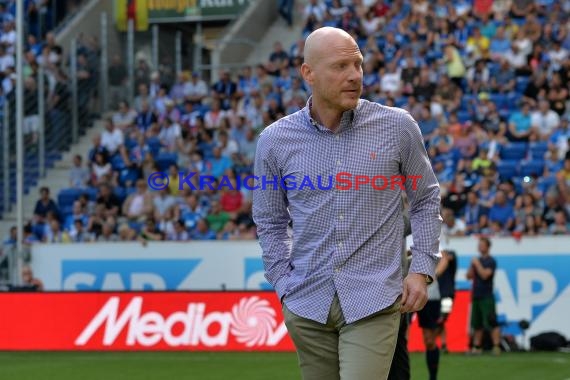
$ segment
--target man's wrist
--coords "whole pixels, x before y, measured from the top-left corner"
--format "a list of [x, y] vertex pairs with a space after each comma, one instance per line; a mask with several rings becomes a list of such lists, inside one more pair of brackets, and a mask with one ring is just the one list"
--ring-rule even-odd
[[428, 285], [434, 282], [434, 281], [433, 277], [427, 274], [421, 273], [410, 273], [421, 277], [423, 277], [425, 279], [425, 283]]

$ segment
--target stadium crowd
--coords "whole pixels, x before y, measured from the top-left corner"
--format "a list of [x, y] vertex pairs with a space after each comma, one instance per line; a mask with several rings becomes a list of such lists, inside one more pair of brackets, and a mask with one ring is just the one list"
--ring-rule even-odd
[[[277, 41], [267, 62], [243, 69], [235, 76], [224, 70], [215, 84], [206, 83], [199, 72], [173, 73], [171, 67], [150, 68], [144, 57], [137, 59], [135, 71], [136, 96], [132, 104], [122, 99], [128, 73], [121, 57], [114, 57], [108, 71], [112, 95], [118, 107], [114, 115], [104, 120], [105, 130], [94, 139], [91, 150], [73, 158], [68, 188], [55, 196], [43, 188], [32, 220], [25, 228], [26, 243], [43, 242], [231, 240], [256, 239], [256, 230], [251, 214], [251, 192], [244, 188], [204, 190], [179, 189], [178, 174], [192, 172], [237, 180], [251, 174], [258, 133], [271, 123], [304, 107], [311, 92], [300, 77], [299, 68], [303, 61], [303, 37], [320, 26], [338, 26], [350, 32], [358, 42], [364, 57], [363, 98], [408, 110], [418, 122], [435, 172], [441, 184], [443, 224], [449, 236], [479, 234], [499, 236], [547, 235], [570, 234], [570, 79], [570, 1], [496, 0], [451, 1], [403, 0], [310, 0], [303, 12], [303, 34], [297, 44], [287, 48]], [[147, 181], [152, 172], [169, 172], [169, 185], [162, 191], [150, 190]], [[37, 48], [36, 57], [50, 60], [54, 50]]]

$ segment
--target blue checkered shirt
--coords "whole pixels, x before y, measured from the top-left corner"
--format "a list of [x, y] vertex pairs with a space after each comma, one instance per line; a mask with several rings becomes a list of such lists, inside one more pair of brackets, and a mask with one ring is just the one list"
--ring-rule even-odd
[[[351, 323], [391, 306], [402, 293], [402, 271], [401, 260], [404, 224], [401, 206], [401, 191], [397, 186], [393, 189], [377, 190], [369, 185], [361, 185], [358, 191], [354, 190], [354, 176], [359, 175], [374, 176], [383, 175], [389, 179], [394, 175], [420, 175], [416, 190], [412, 190], [412, 181], [405, 181], [405, 188], [410, 204], [410, 216], [413, 238], [411, 273], [427, 274], [435, 278], [435, 270], [439, 257], [439, 237], [441, 228], [439, 184], [432, 170], [418, 125], [408, 112], [402, 109], [388, 107], [360, 99], [356, 109], [343, 114], [339, 128], [333, 133], [310, 117], [310, 98], [306, 107], [273, 123], [261, 133], [257, 147], [255, 163], [256, 189], [253, 194], [253, 215], [257, 228], [267, 279], [290, 311], [302, 317], [326, 324], [333, 297], [337, 292], [346, 323]], [[352, 190], [336, 189], [335, 175], [340, 172], [351, 173]], [[274, 177], [286, 179], [286, 186], [278, 185], [276, 189], [270, 182]], [[333, 188], [327, 191], [329, 175], [333, 177]], [[309, 176], [312, 187], [303, 179]], [[292, 234], [287, 228], [292, 221]], [[308, 185], [301, 189], [301, 181]]]

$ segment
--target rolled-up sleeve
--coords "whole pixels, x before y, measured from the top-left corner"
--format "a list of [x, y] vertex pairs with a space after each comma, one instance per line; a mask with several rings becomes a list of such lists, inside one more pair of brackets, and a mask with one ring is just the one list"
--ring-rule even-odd
[[292, 241], [288, 233], [288, 224], [290, 220], [290, 215], [288, 211], [288, 204], [285, 190], [279, 185], [276, 190], [273, 185], [264, 186], [263, 177], [272, 182], [276, 177], [279, 182], [281, 177], [276, 158], [272, 154], [272, 136], [267, 133], [262, 133], [257, 144], [254, 166], [254, 173], [256, 177], [256, 186], [253, 192], [253, 219], [256, 224], [259, 241], [261, 246], [266, 278], [274, 288], [280, 300], [287, 294], [287, 281], [290, 271], [290, 261]]
[[[410, 218], [413, 240], [413, 245], [411, 249], [413, 257], [409, 273], [418, 273], [427, 274], [435, 279], [435, 269], [441, 256], [439, 252], [439, 238], [441, 230], [442, 220], [440, 213], [440, 187], [427, 154], [420, 129], [417, 123], [408, 112], [403, 112], [400, 127], [400, 158], [402, 174], [407, 177], [405, 187], [410, 205]], [[415, 175], [416, 181], [412, 180]]]

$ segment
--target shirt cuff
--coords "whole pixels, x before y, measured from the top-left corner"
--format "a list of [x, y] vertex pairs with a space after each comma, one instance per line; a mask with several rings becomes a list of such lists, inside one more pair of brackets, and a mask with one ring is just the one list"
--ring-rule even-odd
[[274, 288], [278, 296], [279, 301], [282, 303], [283, 301], [283, 297], [287, 295], [287, 290], [288, 284], [289, 274], [286, 274], [282, 276], [276, 281]]
[[437, 263], [439, 260], [438, 256], [432, 257], [428, 255], [423, 254], [419, 254], [412, 249], [412, 258], [409, 273], [417, 273], [421, 274], [428, 275], [434, 279], [436, 278], [435, 270], [436, 270]]

